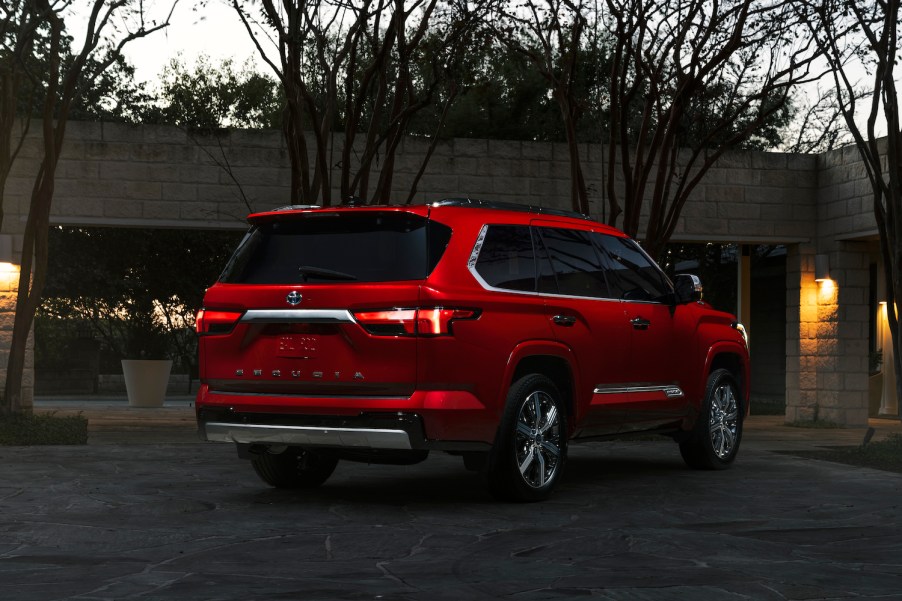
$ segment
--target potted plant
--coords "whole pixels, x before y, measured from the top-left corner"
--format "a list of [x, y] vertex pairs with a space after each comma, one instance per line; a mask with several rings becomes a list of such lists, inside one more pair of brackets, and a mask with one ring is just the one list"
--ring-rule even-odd
[[134, 305], [128, 313], [128, 318], [125, 329], [125, 357], [121, 361], [129, 405], [133, 407], [161, 407], [164, 401], [173, 362], [168, 356], [169, 342], [167, 332], [153, 302], [148, 299], [141, 299], [130, 304]]

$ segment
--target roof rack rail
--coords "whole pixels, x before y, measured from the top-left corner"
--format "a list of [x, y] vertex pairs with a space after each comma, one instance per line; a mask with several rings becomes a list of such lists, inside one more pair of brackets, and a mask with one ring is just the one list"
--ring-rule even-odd
[[288, 205], [284, 206], [271, 209], [271, 212], [275, 212], [295, 210], [312, 209], [317, 209], [322, 207], [318, 205]]
[[515, 211], [558, 216], [589, 220], [590, 217], [579, 212], [531, 205], [526, 205], [508, 202], [494, 201], [466, 198], [448, 198], [430, 203], [434, 207], [459, 206], [490, 209]]

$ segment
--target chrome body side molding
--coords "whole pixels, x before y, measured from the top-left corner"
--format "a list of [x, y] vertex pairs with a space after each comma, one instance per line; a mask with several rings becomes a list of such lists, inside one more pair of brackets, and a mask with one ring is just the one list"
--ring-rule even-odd
[[633, 386], [619, 385], [598, 385], [594, 390], [594, 394], [619, 394], [640, 393], [661, 392], [668, 398], [682, 398], [685, 394], [679, 386], [672, 385], [637, 385]]

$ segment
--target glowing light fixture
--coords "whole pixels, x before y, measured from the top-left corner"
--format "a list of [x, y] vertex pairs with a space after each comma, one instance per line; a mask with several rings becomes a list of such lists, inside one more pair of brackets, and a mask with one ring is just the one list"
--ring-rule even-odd
[[815, 281], [820, 282], [831, 280], [829, 269], [829, 257], [825, 254], [817, 254], [815, 257]]

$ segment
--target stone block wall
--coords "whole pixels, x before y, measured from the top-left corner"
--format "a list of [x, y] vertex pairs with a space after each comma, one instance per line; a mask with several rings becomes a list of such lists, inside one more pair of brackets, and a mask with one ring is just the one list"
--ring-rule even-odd
[[[245, 216], [252, 210], [264, 210], [287, 204], [309, 204], [309, 200], [289, 198], [290, 165], [280, 131], [237, 131], [214, 136], [191, 135], [175, 127], [72, 122], [68, 127], [57, 179], [52, 221], [57, 224], [186, 227], [243, 227]], [[804, 240], [815, 236], [816, 156], [738, 152], [725, 155], [696, 188], [684, 209], [673, 240], [688, 241], [781, 242]], [[570, 209], [570, 172], [566, 145], [556, 143], [463, 139], [440, 141], [414, 196], [414, 202], [426, 202], [448, 197], [469, 197]], [[34, 134], [27, 142], [10, 178], [8, 220], [3, 230], [19, 232], [36, 163], [39, 141]], [[405, 202], [428, 145], [424, 139], [406, 138], [400, 146], [393, 185], [395, 202]], [[593, 217], [604, 221], [608, 210], [603, 199], [605, 162], [602, 145], [581, 145]], [[338, 201], [337, 170], [333, 171], [332, 199]]]

